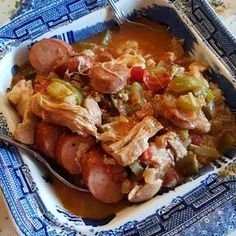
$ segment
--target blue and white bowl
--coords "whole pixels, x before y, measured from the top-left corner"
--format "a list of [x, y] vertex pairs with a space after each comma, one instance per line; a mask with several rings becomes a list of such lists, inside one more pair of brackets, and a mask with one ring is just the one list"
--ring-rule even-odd
[[[225, 235], [236, 230], [236, 180], [234, 176], [223, 177], [218, 174], [220, 168], [230, 165], [235, 161], [236, 152], [234, 148], [217, 162], [205, 168], [196, 176], [189, 181], [173, 190], [158, 196], [147, 202], [129, 207], [121, 211], [114, 216], [100, 221], [80, 218], [65, 209], [55, 193], [52, 187], [45, 179], [47, 172], [25, 154], [13, 147], [0, 143], [0, 186], [19, 233], [23, 235], [119, 235], [188, 235]], [[14, 110], [8, 103], [5, 94], [11, 82], [14, 65], [26, 62], [27, 58], [28, 47], [34, 42], [43, 38], [53, 37], [62, 39], [70, 43], [83, 39], [102, 31], [115, 23], [111, 18], [111, 13], [105, 5], [105, 0], [64, 0], [62, 1], [47, 1], [48, 4], [30, 11], [13, 19], [10, 23], [0, 28], [0, 66], [1, 70], [0, 87], [0, 131], [9, 134], [15, 129], [18, 119]], [[119, 0], [117, 3], [127, 15], [134, 16], [144, 15], [153, 20], [168, 25], [173, 35], [185, 39], [185, 47], [193, 57], [208, 64], [210, 68], [209, 74], [213, 81], [217, 82], [222, 90], [232, 111], [236, 110], [236, 92], [235, 87], [236, 61], [236, 41], [224, 27], [206, 1], [172, 0]]]

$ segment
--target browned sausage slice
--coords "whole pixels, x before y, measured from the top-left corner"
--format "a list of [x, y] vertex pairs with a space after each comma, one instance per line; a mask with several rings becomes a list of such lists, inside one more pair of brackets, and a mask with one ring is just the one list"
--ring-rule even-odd
[[121, 191], [121, 184], [124, 180], [126, 176], [124, 169], [116, 164], [114, 165], [109, 164], [105, 164], [103, 156], [106, 155], [102, 148], [95, 146], [97, 147], [92, 148], [86, 153], [84, 155], [82, 159], [82, 163], [81, 163], [83, 179], [85, 183], [94, 197], [99, 200], [103, 202], [110, 203], [114, 203], [119, 201], [122, 199], [123, 195]]
[[78, 55], [80, 56], [75, 56], [71, 58], [68, 58], [62, 61], [58, 62], [56, 66], [53, 69], [56, 74], [63, 78], [65, 74], [66, 71], [68, 70], [69, 73], [78, 71], [81, 73], [82, 73], [91, 68], [93, 64], [93, 60], [92, 57], [85, 55]]
[[92, 137], [84, 138], [74, 134], [62, 135], [59, 140], [57, 144], [56, 151], [57, 162], [71, 174], [79, 174], [81, 173], [80, 168], [80, 159], [83, 154], [88, 151], [90, 147], [96, 143], [94, 138]]
[[92, 87], [96, 90], [102, 93], [114, 93], [120, 90], [127, 84], [127, 80], [130, 76], [130, 72], [126, 64], [122, 63], [118, 63], [111, 61], [107, 62], [106, 62], [98, 64], [90, 69], [89, 76], [91, 77], [91, 81], [90, 82]]
[[65, 130], [63, 127], [56, 125], [44, 122], [40, 122], [37, 126], [35, 130], [35, 143], [37, 148], [48, 157], [53, 158], [55, 158], [56, 150], [56, 145], [58, 141], [60, 136], [64, 131]]
[[71, 46], [65, 42], [60, 40], [54, 39], [42, 39], [32, 46], [32, 47], [29, 53], [29, 60], [32, 66], [38, 71], [44, 73], [48, 73], [53, 70], [53, 68], [57, 63], [58, 62], [70, 57], [73, 55], [73, 50]]

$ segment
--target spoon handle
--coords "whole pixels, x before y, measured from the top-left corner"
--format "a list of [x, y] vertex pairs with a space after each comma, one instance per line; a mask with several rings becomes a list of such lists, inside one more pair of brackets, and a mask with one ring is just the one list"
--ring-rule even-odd
[[29, 154], [33, 156], [34, 156], [35, 159], [44, 164], [53, 175], [58, 179], [64, 183], [68, 186], [74, 189], [85, 192], [89, 192], [89, 190], [78, 186], [70, 182], [61, 176], [58, 172], [54, 170], [51, 166], [42, 155], [37, 152], [33, 150], [28, 146], [24, 144], [19, 142], [8, 136], [1, 133], [0, 134], [0, 140], [4, 141], [13, 145], [24, 150], [25, 151]]
[[121, 25], [126, 21], [126, 17], [121, 9], [118, 8], [113, 0], [107, 0], [108, 3], [113, 12], [114, 15], [116, 19], [118, 24]]

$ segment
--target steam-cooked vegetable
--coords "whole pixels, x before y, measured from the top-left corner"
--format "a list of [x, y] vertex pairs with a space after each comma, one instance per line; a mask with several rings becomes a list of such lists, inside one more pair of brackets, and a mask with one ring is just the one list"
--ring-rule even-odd
[[142, 90], [142, 86], [137, 82], [133, 82], [135, 83], [132, 83], [130, 90], [130, 99], [132, 104], [141, 104], [143, 99]]
[[129, 165], [129, 167], [136, 176], [139, 176], [143, 173], [144, 169], [138, 161], [134, 161], [133, 163]]
[[[83, 100], [83, 96], [81, 92], [80, 92], [78, 88], [76, 88], [68, 82], [66, 81], [55, 78], [51, 80], [54, 82], [52, 83], [57, 83], [54, 85], [55, 89], [58, 87], [58, 90], [60, 87], [63, 91], [62, 90], [62, 94], [64, 90], [65, 93], [69, 93], [70, 90], [71, 94], [68, 94], [68, 96], [73, 94], [73, 95], [75, 98], [76, 102], [78, 105], [82, 104]], [[54, 94], [54, 97], [57, 97], [57, 92], [55, 91], [51, 91], [53, 90], [53, 86], [50, 92]], [[61, 86], [59, 85], [60, 83], [61, 85]], [[55, 85], [57, 86], [56, 88]]]
[[235, 138], [233, 136], [230, 131], [225, 131], [220, 137], [217, 143], [217, 147], [219, 152], [223, 154], [227, 151], [234, 146], [235, 142]]
[[190, 151], [189, 151], [185, 157], [179, 160], [176, 164], [179, 171], [186, 177], [192, 176], [193, 175], [197, 173], [199, 168], [198, 161], [196, 157], [197, 157], [197, 155]]
[[219, 152], [216, 149], [216, 148], [208, 146], [202, 145], [200, 146], [190, 145], [190, 147], [189, 149], [199, 157], [200, 157], [201, 161], [210, 163], [209, 162], [218, 158], [221, 156]]
[[73, 92], [69, 89], [62, 83], [56, 81], [52, 82], [47, 88], [47, 91], [50, 96], [63, 101], [67, 97], [73, 94]]
[[213, 101], [214, 97], [214, 95], [211, 89], [208, 89], [206, 93], [206, 101], [209, 102]]
[[155, 75], [158, 74], [165, 73], [166, 72], [166, 68], [163, 66], [157, 66], [152, 68], [151, 69], [150, 67], [149, 72]]
[[194, 96], [190, 91], [187, 95], [181, 95], [177, 100], [177, 106], [181, 109], [185, 111], [195, 111], [199, 109], [200, 109], [199, 105], [196, 98]]
[[191, 92], [196, 93], [200, 92], [204, 93], [207, 89], [204, 82], [201, 80], [195, 77], [191, 76], [180, 76], [176, 78], [169, 84], [169, 89], [174, 92], [179, 93], [184, 93]]
[[184, 141], [188, 139], [189, 137], [189, 133], [187, 129], [184, 129], [180, 130], [180, 136]]

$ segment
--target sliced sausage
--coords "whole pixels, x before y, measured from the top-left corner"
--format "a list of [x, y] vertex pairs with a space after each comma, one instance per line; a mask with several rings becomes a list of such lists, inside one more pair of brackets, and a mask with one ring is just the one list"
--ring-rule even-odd
[[90, 69], [89, 74], [91, 80], [90, 82], [92, 87], [96, 90], [102, 93], [114, 93], [120, 90], [127, 84], [127, 80], [130, 76], [130, 72], [126, 64], [122, 63], [117, 63], [113, 61], [109, 61], [109, 62], [100, 63]]
[[161, 108], [162, 115], [173, 123], [177, 126], [183, 129], [193, 129], [196, 127], [197, 123], [197, 113], [194, 111], [188, 111], [188, 112], [178, 109], [176, 102], [177, 101], [176, 97], [173, 96], [169, 94], [164, 94], [159, 96], [158, 95], [157, 100], [158, 104], [160, 104]]
[[82, 73], [91, 68], [93, 64], [93, 60], [92, 57], [85, 55], [79, 55], [81, 56], [77, 56], [67, 59], [66, 59], [58, 63], [54, 68], [54, 72], [58, 74], [59, 76], [63, 78], [65, 74], [66, 71], [68, 70], [69, 73], [78, 71]]
[[86, 139], [74, 134], [69, 134], [71, 135], [62, 135], [59, 140], [57, 144], [56, 151], [57, 162], [71, 174], [79, 174], [81, 173], [79, 164], [80, 160], [80, 158], [84, 153], [88, 151], [91, 146], [95, 144], [95, 142], [94, 138], [90, 137], [86, 138]]
[[44, 154], [48, 157], [53, 158], [55, 158], [56, 150], [56, 145], [59, 139], [59, 138], [65, 130], [63, 127], [56, 125], [44, 122], [40, 122], [37, 126], [35, 130], [35, 143], [37, 148]]
[[32, 46], [32, 47], [29, 53], [29, 60], [31, 64], [38, 72], [47, 73], [48, 73], [53, 70], [53, 68], [58, 62], [70, 57], [73, 55], [73, 50], [71, 46], [65, 42], [60, 40], [54, 39], [42, 39]]
[[94, 197], [99, 200], [103, 202], [110, 203], [114, 203], [119, 201], [122, 199], [123, 195], [121, 191], [121, 183], [125, 180], [126, 176], [124, 169], [120, 166], [116, 164], [111, 164], [105, 163], [104, 159], [105, 153], [101, 147], [96, 146], [90, 149], [82, 158], [81, 163], [82, 173], [83, 179], [85, 183]]

